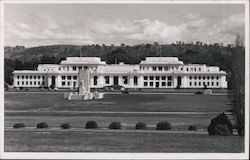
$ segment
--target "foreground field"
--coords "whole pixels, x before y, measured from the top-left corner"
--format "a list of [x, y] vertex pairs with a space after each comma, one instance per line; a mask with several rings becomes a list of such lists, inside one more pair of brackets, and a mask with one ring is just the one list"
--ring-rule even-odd
[[224, 137], [222, 136], [209, 136], [205, 134], [193, 134], [171, 133], [151, 133], [129, 132], [110, 132], [76, 131], [51, 131], [21, 132], [16, 131], [14, 132], [5, 132], [5, 151], [21, 151], [56, 152], [178, 152], [198, 152], [202, 153], [215, 152], [227, 153], [244, 152], [244, 138], [237, 136]]
[[[40, 93], [16, 93], [5, 93], [5, 151], [13, 152], [16, 151], [33, 151], [40, 152], [44, 151], [55, 152], [201, 152], [244, 152], [244, 138], [236, 136], [221, 137], [219, 136], [208, 136], [207, 129], [211, 119], [221, 112], [228, 112], [231, 119], [232, 117], [228, 111], [232, 109], [229, 101], [227, 95], [217, 95], [217, 96], [181, 94], [146, 94], [124, 95], [105, 95], [104, 99], [99, 100], [81, 101], [68, 101], [63, 99], [63, 93], [48, 93], [44, 92]], [[164, 120], [169, 121], [172, 126], [171, 131], [163, 132], [156, 131], [155, 128], [157, 123]], [[98, 123], [99, 129], [91, 131], [84, 129], [86, 122], [92, 119]], [[119, 121], [122, 125], [122, 130], [118, 131], [108, 130], [107, 127], [112, 121]], [[137, 131], [133, 129], [137, 122], [145, 122], [149, 128], [144, 131]], [[44, 121], [49, 124], [49, 129], [39, 130], [35, 129], [37, 123]], [[13, 129], [12, 125], [19, 122], [24, 123], [27, 128], [21, 129]], [[62, 123], [70, 123], [72, 128], [66, 131], [59, 128]], [[192, 132], [188, 131], [188, 125], [196, 125], [198, 130]]]

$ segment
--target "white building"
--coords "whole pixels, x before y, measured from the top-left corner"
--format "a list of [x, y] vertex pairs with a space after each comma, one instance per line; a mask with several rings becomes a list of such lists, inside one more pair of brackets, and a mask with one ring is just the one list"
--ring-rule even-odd
[[16, 70], [13, 72], [14, 78], [14, 87], [49, 87], [53, 85], [57, 88], [77, 88], [79, 79], [78, 78], [79, 70], [84, 69], [88, 69], [90, 73], [90, 80], [91, 88], [101, 88], [112, 85], [120, 85], [126, 88], [204, 88], [204, 86], [211, 88], [227, 88], [226, 72], [219, 69], [219, 67], [196, 64], [190, 64], [186, 65], [175, 57], [148, 57], [138, 65], [131, 65], [122, 63], [109, 65], [104, 61], [97, 57], [67, 57], [66, 60], [61, 61], [59, 65], [53, 64], [40, 64], [36, 70]]

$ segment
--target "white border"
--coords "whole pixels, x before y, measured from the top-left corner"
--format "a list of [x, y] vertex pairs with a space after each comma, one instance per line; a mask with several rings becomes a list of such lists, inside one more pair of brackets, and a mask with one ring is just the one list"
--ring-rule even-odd
[[[94, 1], [86, 0], [45, 0], [0, 0], [1, 30], [0, 35], [1, 33], [0, 49], [1, 56], [0, 57], [0, 69], [1, 77], [0, 84], [1, 88], [0, 95], [1, 93], [0, 106], [1, 104], [0, 112], [1, 116], [0, 123], [1, 130], [0, 139], [1, 142], [0, 147], [1, 150], [0, 155], [0, 159], [41, 159], [107, 159], [248, 159], [249, 155], [249, 0], [209, 0], [195, 0], [191, 1], [179, 0], [155, 0], [157, 1], [149, 0], [126, 0], [128, 1], [120, 0], [113, 1], [111, 0], [92, 0]], [[55, 152], [4, 152], [3, 148], [4, 146], [4, 80], [4, 29], [3, 31], [4, 23], [4, 4], [11, 4], [9, 3], [36, 4], [70, 4], [74, 3], [81, 4], [143, 4], [245, 4], [245, 70], [245, 124], [246, 127], [245, 132], [245, 153], [85, 153]]]

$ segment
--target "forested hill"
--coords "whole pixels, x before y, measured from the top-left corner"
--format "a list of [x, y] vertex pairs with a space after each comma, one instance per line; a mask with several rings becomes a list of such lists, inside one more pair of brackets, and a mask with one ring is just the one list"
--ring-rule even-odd
[[[75, 45], [61, 45], [43, 46], [30, 48], [26, 48], [22, 46], [10, 47], [5, 47], [5, 82], [12, 83], [12, 71], [16, 69], [35, 69], [39, 63], [48, 63], [55, 64], [60, 62], [61, 60], [71, 56], [72, 57], [80, 56], [84, 57], [89, 56], [100, 57], [104, 60], [109, 64], [115, 63], [122, 62], [129, 64], [137, 64], [146, 57], [161, 56], [163, 57], [168, 56], [172, 56], [179, 57], [180, 60], [184, 61], [185, 64], [192, 63], [204, 64], [211, 65], [215, 65], [228, 72], [230, 65], [230, 58], [232, 53], [235, 48], [230, 45], [224, 46], [217, 43], [208, 45], [201, 42], [198, 42], [193, 44], [189, 44], [181, 42], [176, 43], [160, 45], [156, 43], [152, 44], [143, 44], [132, 46], [121, 44], [120, 46], [94, 45], [79, 46]], [[242, 51], [244, 54], [244, 47]]]

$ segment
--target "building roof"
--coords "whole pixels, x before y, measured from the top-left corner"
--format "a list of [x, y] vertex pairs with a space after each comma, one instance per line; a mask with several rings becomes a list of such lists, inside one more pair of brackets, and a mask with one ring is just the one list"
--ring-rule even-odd
[[60, 64], [91, 64], [106, 65], [106, 62], [105, 61], [101, 61], [101, 58], [99, 57], [67, 57], [66, 60], [62, 60]]
[[146, 60], [145, 61], [141, 61], [140, 65], [141, 64], [178, 64], [182, 65], [184, 64], [183, 61], [178, 61], [180, 60], [176, 57], [146, 57]]

